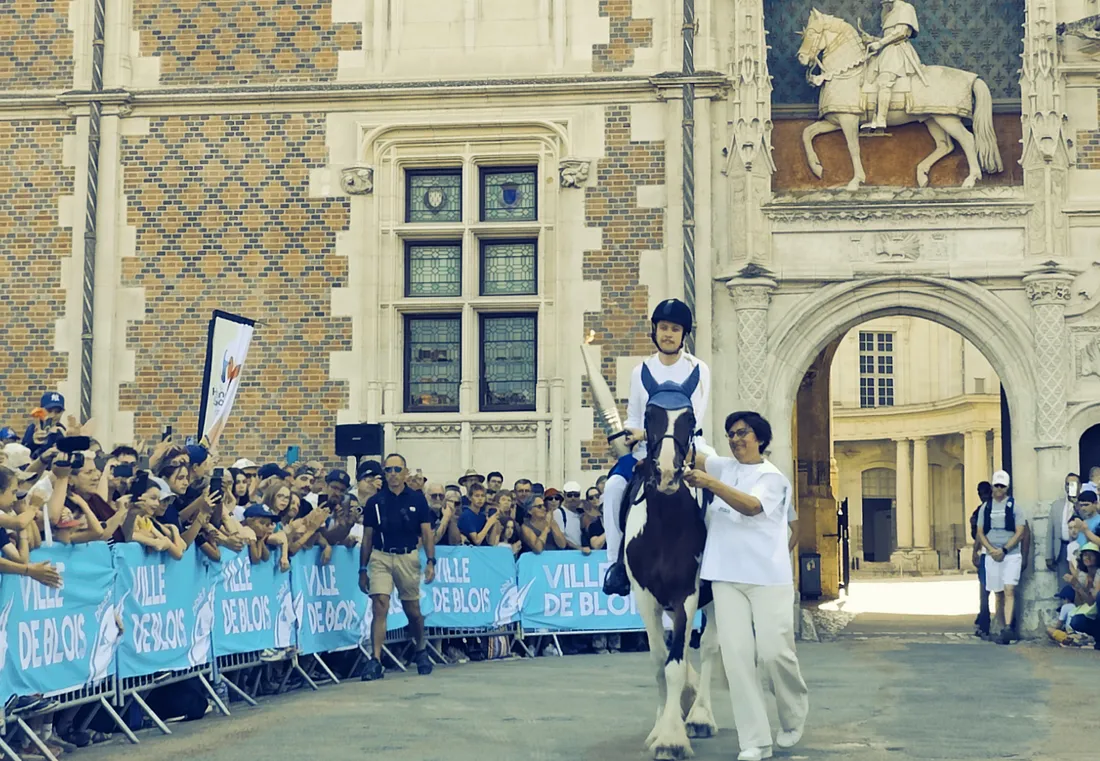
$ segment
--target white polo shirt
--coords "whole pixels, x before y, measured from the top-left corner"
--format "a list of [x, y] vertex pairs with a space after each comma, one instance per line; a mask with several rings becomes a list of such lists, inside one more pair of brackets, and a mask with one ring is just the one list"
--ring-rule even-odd
[[765, 586], [793, 584], [793, 575], [788, 548], [788, 522], [791, 497], [791, 483], [775, 466], [766, 460], [760, 464], [744, 465], [733, 458], [707, 457], [706, 471], [728, 486], [756, 497], [761, 503], [764, 512], [754, 516], [743, 515], [716, 496], [707, 511], [708, 533], [702, 563], [701, 577], [706, 580], [743, 583]]

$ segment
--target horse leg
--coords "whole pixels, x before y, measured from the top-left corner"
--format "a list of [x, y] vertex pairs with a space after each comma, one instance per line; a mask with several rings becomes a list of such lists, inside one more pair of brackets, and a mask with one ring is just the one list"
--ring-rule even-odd
[[688, 623], [695, 614], [698, 595], [692, 594], [689, 598], [672, 608], [673, 628], [670, 646], [664, 668], [667, 690], [665, 706], [658, 720], [658, 732], [653, 745], [654, 759], [683, 759], [691, 756], [692, 752], [682, 713], [682, 695], [687, 682], [686, 659]]
[[667, 700], [667, 689], [665, 665], [667, 655], [662, 618], [663, 610], [655, 598], [645, 590], [634, 584], [633, 589], [637, 608], [646, 628], [651, 658], [655, 669], [655, 675], [658, 688], [658, 705], [655, 724], [645, 742], [647, 748], [652, 747], [658, 736], [661, 725], [661, 716]]
[[811, 124], [804, 129], [802, 136], [805, 154], [811, 170], [816, 177], [820, 179], [823, 177], [823, 167], [813, 146], [813, 140], [819, 135], [830, 133], [840, 129], [840, 125], [827, 120], [821, 120]]
[[951, 138], [935, 119], [931, 118], [924, 122], [935, 143], [935, 149], [917, 166], [917, 178], [919, 187], [923, 188], [928, 186], [930, 169], [941, 159], [953, 151], [954, 145]]
[[847, 142], [853, 167], [854, 176], [847, 186], [847, 190], [855, 191], [867, 180], [861, 160], [859, 141], [859, 116], [852, 114], [838, 114], [836, 116]]
[[698, 687], [694, 704], [688, 714], [686, 721], [687, 731], [690, 737], [703, 738], [710, 737], [717, 733], [717, 725], [713, 715], [711, 703], [711, 685], [715, 666], [719, 665], [720, 654], [717, 630], [717, 623], [714, 617], [714, 607], [712, 602], [703, 609], [706, 616], [706, 626], [702, 634], [700, 645], [701, 663]]
[[959, 117], [953, 116], [934, 116], [935, 120], [962, 148], [967, 158], [970, 173], [960, 186], [963, 188], [972, 188], [982, 176], [974, 136], [965, 126]]

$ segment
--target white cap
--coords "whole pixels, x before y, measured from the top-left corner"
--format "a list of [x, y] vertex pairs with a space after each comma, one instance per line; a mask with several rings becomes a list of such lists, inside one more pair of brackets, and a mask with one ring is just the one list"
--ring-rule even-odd
[[150, 476], [149, 481], [159, 487], [160, 490], [159, 499], [163, 501], [173, 496], [173, 492], [165, 480], [155, 476]]
[[572, 492], [580, 493], [581, 489], [580, 484], [574, 481], [569, 481], [564, 484], [563, 488], [563, 492], [567, 493]]
[[995, 486], [1000, 485], [1007, 487], [1010, 485], [1010, 477], [1008, 473], [1002, 469], [993, 474], [991, 484]]
[[250, 469], [254, 469], [259, 467], [256, 463], [246, 458], [241, 458], [233, 463], [232, 468], [240, 470]]
[[17, 442], [12, 442], [5, 445], [2, 450], [7, 457], [7, 463], [8, 467], [17, 470], [24, 468], [32, 461], [30, 449]]

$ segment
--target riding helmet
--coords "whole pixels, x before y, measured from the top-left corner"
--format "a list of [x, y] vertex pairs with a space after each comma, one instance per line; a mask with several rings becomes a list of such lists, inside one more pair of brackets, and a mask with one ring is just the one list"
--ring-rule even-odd
[[683, 329], [685, 337], [691, 332], [693, 320], [691, 309], [682, 301], [678, 299], [666, 299], [656, 306], [650, 321], [655, 330], [658, 322], [664, 321], [680, 325]]

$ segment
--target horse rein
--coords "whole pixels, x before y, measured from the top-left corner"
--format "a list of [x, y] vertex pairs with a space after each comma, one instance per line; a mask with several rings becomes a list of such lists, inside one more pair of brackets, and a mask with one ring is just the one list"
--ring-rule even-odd
[[[815, 67], [821, 71], [822, 83], [853, 71], [869, 62], [873, 56], [869, 52], [865, 52], [860, 58], [838, 69], [831, 71], [825, 69], [822, 58], [835, 52], [843, 44], [853, 41], [858, 42], [855, 31], [843, 33], [826, 46], [819, 50], [806, 68], [808, 78]], [[822, 30], [816, 34], [822, 38], [826, 32]]]

